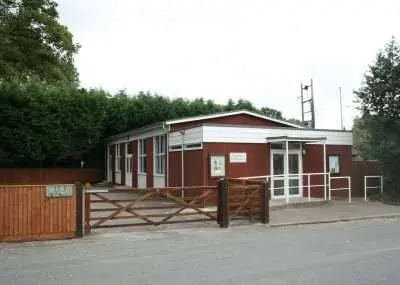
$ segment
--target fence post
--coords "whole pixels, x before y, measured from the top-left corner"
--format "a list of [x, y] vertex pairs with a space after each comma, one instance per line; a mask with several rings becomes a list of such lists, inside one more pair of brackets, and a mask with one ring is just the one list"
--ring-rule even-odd
[[77, 182], [76, 184], [75, 182], [76, 200], [76, 225], [75, 236], [78, 237], [83, 237], [84, 233], [84, 227], [83, 218], [84, 212], [83, 214], [84, 209], [84, 205], [83, 188], [81, 183]]
[[225, 179], [220, 179], [218, 183], [218, 205], [217, 216], [218, 222], [221, 228], [228, 228], [229, 226], [229, 219], [228, 214], [229, 216], [228, 195], [228, 181]]
[[364, 176], [364, 200], [367, 201], [367, 178], [368, 177]]
[[265, 224], [269, 223], [269, 210], [270, 190], [270, 183], [268, 182], [263, 182], [261, 185], [261, 223]]
[[351, 178], [349, 175], [348, 180], [348, 184], [349, 198], [349, 203], [351, 203], [352, 199], [351, 201], [352, 197], [351, 190]]
[[85, 207], [84, 205], [85, 213], [84, 219], [85, 221], [85, 226], [84, 224], [85, 233], [87, 234], [91, 232], [90, 223], [90, 193], [85, 193]]

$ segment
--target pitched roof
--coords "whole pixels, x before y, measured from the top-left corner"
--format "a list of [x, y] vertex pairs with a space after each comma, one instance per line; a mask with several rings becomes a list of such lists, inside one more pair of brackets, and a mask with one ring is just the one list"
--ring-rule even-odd
[[282, 124], [288, 126], [298, 128], [305, 128], [305, 127], [282, 120], [270, 117], [253, 112], [245, 110], [237, 110], [239, 111], [234, 111], [218, 113], [214, 114], [204, 115], [197, 116], [184, 118], [168, 120], [164, 123], [167, 125], [177, 124], [190, 122], [217, 118], [230, 116], [243, 114], [255, 117], [274, 122]]
[[281, 120], [266, 116], [253, 112], [245, 110], [237, 110], [239, 111], [234, 111], [218, 113], [213, 114], [196, 116], [177, 119], [168, 120], [163, 122], [159, 122], [136, 129], [131, 130], [108, 137], [104, 140], [108, 141], [128, 136], [141, 134], [151, 130], [158, 129], [163, 129], [165, 126], [182, 123], [199, 121], [204, 120], [230, 116], [243, 114], [263, 119], [282, 124], [288, 126], [298, 128], [304, 128], [306, 127], [291, 123]]

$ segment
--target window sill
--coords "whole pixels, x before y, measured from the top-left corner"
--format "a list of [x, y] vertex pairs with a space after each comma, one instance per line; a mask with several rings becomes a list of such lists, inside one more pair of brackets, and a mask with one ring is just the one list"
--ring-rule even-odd
[[158, 174], [154, 173], [153, 176], [158, 177], [165, 177], [165, 174]]
[[143, 172], [138, 172], [137, 174], [139, 175], [146, 176], [148, 174]]

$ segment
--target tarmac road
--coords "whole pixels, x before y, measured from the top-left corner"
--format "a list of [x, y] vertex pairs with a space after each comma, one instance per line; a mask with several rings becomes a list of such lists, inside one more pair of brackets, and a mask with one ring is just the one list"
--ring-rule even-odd
[[129, 284], [133, 285], [150, 284], [154, 285], [205, 284], [249, 284], [307, 284], [380, 284], [400, 285], [400, 219], [389, 219], [385, 220], [369, 220], [354, 222], [273, 228], [269, 228], [262, 225], [237, 226], [226, 229], [181, 229], [162, 231], [121, 233], [92, 236], [77, 240], [20, 244], [0, 244], [0, 285], [19, 284], [23, 285], [32, 284], [50, 285], [57, 284], [87, 284], [106, 285]]

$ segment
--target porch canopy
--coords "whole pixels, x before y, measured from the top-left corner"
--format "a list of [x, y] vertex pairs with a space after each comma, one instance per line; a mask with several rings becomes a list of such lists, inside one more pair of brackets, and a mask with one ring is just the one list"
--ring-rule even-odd
[[267, 137], [266, 139], [268, 143], [272, 143], [276, 142], [277, 143], [296, 142], [313, 143], [320, 142], [324, 142], [326, 141], [326, 137], [300, 137], [282, 136], [278, 136], [276, 137]]
[[[323, 143], [323, 163], [324, 167], [323, 171], [324, 175], [324, 197], [326, 201], [326, 187], [327, 189], [326, 176], [327, 168], [326, 161], [326, 137], [303, 137], [281, 136], [276, 136], [274, 137], [267, 137], [266, 140], [267, 143], [285, 143], [285, 167], [284, 171], [285, 181], [285, 185], [289, 185], [288, 181], [289, 171], [289, 142], [306, 143]], [[286, 194], [286, 201], [289, 202], [289, 192], [287, 189]]]

